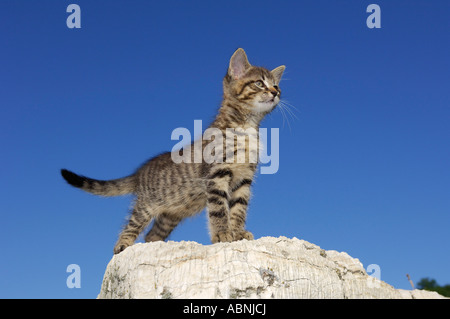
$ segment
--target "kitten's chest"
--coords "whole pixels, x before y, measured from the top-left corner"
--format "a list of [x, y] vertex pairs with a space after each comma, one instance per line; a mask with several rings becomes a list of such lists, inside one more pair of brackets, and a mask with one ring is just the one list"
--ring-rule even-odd
[[225, 136], [224, 147], [226, 151], [226, 156], [225, 160], [227, 163], [250, 164], [256, 164], [258, 161], [258, 156], [260, 148], [261, 148], [258, 131], [253, 128], [242, 128], [238, 127], [233, 129], [227, 129], [225, 132]]

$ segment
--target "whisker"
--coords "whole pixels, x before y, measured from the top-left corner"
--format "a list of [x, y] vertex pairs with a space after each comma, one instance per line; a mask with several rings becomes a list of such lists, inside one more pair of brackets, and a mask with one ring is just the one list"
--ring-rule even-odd
[[291, 131], [291, 126], [288, 114], [286, 111], [285, 107], [283, 105], [282, 108], [284, 111], [286, 119], [287, 125], [288, 123], [289, 131]]
[[296, 111], [299, 112], [299, 111], [294, 105], [290, 103], [286, 100], [281, 101], [286, 105], [290, 107]]
[[287, 117], [288, 112], [287, 114], [287, 109], [285, 105], [281, 103], [279, 103], [279, 108], [283, 115], [283, 125], [284, 123], [284, 118], [286, 118], [286, 121], [288, 125], [290, 131], [291, 131], [291, 127], [289, 119], [288, 115]]
[[285, 108], [288, 113], [294, 118], [298, 120], [299, 119], [292, 109], [290, 109], [288, 105], [284, 105]]
[[292, 118], [292, 120], [299, 120], [299, 119], [296, 113], [299, 113], [299, 110], [293, 105], [285, 100], [280, 100], [278, 106], [283, 118], [283, 128], [284, 126], [284, 122], [286, 121], [288, 125], [290, 132], [291, 130], [290, 118]]
[[283, 122], [282, 126], [284, 129], [285, 122], [285, 118], [286, 116], [283, 109], [282, 108], [280, 104], [277, 106], [280, 106], [276, 109], [278, 109], [282, 116]]
[[293, 105], [286, 101], [282, 101], [283, 105], [285, 105], [286, 109], [289, 110], [289, 111], [292, 115], [293, 116], [298, 119], [298, 118], [295, 113], [295, 112], [299, 113], [299, 110]]

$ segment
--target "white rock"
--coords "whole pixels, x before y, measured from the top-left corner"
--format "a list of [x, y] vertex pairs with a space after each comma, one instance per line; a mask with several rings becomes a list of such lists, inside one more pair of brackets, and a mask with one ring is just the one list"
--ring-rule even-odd
[[417, 290], [411, 291], [395, 289], [386, 283], [368, 275], [360, 261], [343, 252], [326, 251], [315, 245], [299, 239], [264, 237], [253, 241], [244, 240], [231, 243], [220, 243], [212, 245], [202, 245], [195, 242], [158, 242], [133, 245], [114, 257], [108, 264], [98, 298], [285, 298], [443, 298], [438, 293]]

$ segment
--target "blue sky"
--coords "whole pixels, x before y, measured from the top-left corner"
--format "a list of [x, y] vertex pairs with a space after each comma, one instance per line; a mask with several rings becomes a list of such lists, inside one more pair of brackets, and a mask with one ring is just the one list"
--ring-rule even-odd
[[[423, 277], [434, 277], [441, 285], [450, 283], [449, 229], [450, 225], [450, 35], [450, 1], [361, 1], [357, 0], [263, 1], [44, 1], [0, 1], [0, 144], [1, 230], [0, 298], [95, 298], [99, 291], [104, 271], [112, 255], [113, 246], [130, 207], [131, 197], [100, 198], [69, 187], [59, 175], [59, 169], [66, 168], [94, 178], [111, 179], [129, 174], [148, 158], [172, 148], [171, 132], [179, 126], [193, 130], [195, 119], [202, 119], [205, 127], [213, 118], [221, 100], [221, 84], [232, 53], [240, 46], [245, 49], [252, 64], [274, 68], [282, 64], [287, 66], [281, 86], [284, 98], [296, 108], [288, 126], [277, 109], [263, 123], [263, 127], [280, 129], [280, 167], [276, 175], [258, 175], [249, 210], [247, 227], [256, 236], [284, 236], [302, 238], [328, 250], [345, 251], [366, 265], [379, 264], [382, 279], [397, 288], [410, 289], [406, 273], [416, 282]], [[187, 220], [174, 231], [170, 240], [192, 240], [209, 245], [205, 212], [197, 217]], [[66, 8], [71, 2], [81, 6], [81, 29], [68, 29]], [[368, 29], [366, 7], [375, 2], [381, 7], [381, 29]], [[68, 264], [78, 264], [81, 269], [81, 288], [68, 289], [66, 285]]]

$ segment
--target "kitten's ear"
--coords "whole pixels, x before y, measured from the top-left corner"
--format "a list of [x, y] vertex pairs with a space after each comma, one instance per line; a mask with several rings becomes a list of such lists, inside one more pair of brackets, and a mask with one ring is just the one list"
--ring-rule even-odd
[[274, 77], [276, 81], [277, 85], [279, 83], [284, 72], [285, 68], [285, 66], [283, 65], [281, 66], [280, 66], [271, 71], [271, 73]]
[[230, 60], [229, 69], [228, 68], [228, 73], [234, 80], [242, 78], [247, 70], [251, 66], [249, 62], [248, 61], [245, 51], [241, 48], [240, 48], [235, 51]]

